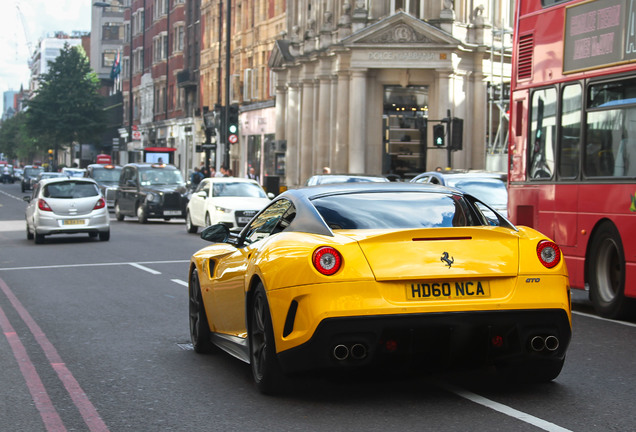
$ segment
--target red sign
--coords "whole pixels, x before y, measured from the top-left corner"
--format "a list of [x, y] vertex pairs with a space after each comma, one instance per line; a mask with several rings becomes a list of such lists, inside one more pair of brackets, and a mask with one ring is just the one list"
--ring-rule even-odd
[[238, 136], [234, 134], [232, 134], [228, 136], [228, 141], [233, 144], [237, 143], [238, 139]]

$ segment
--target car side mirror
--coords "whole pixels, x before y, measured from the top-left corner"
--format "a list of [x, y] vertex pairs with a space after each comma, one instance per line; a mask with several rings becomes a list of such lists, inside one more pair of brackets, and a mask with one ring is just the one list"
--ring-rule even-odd
[[199, 197], [203, 198], [207, 198], [207, 192], [203, 191], [198, 191], [196, 195]]
[[222, 224], [216, 224], [205, 228], [201, 233], [200, 237], [204, 240], [209, 241], [215, 243], [226, 243], [230, 236], [230, 230], [226, 225]]
[[271, 193], [273, 192], [268, 192], [267, 195], [270, 200], [275, 198], [276, 197], [275, 194]]

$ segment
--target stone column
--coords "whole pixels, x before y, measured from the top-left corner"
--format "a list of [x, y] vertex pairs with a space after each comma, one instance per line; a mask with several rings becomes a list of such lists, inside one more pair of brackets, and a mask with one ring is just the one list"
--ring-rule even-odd
[[328, 125], [329, 133], [329, 165], [334, 173], [335, 171], [335, 156], [337, 135], [336, 134], [337, 112], [337, 106], [338, 92], [337, 79], [336, 75], [330, 75], [330, 90], [331, 96], [330, 100], [329, 127]]
[[313, 151], [314, 121], [315, 110], [314, 101], [314, 97], [315, 85], [313, 79], [308, 78], [303, 80], [301, 94], [301, 111], [300, 116], [301, 120], [300, 139], [300, 152], [299, 157], [300, 159], [299, 184], [304, 183], [313, 173], [313, 159], [312, 155]]
[[336, 107], [334, 151], [332, 153], [333, 160], [331, 164], [332, 172], [339, 173], [346, 173], [349, 169], [348, 161], [349, 159], [349, 105], [350, 77], [348, 72], [344, 71], [339, 71], [337, 77], [337, 100]]
[[366, 69], [354, 69], [351, 74], [350, 97], [350, 105], [349, 116], [350, 120], [349, 127], [349, 149], [348, 172], [353, 173], [364, 173], [366, 166], [365, 154], [366, 138], [366, 85], [367, 87]]
[[314, 172], [318, 173], [322, 172], [322, 168], [329, 165], [330, 161], [330, 124], [331, 90], [330, 86], [331, 80], [329, 75], [320, 75], [319, 80], [318, 113], [316, 129], [317, 133], [317, 138], [314, 147]]
[[276, 74], [275, 80], [276, 84], [275, 109], [276, 115], [275, 135], [277, 140], [282, 140], [286, 139], [286, 132], [285, 128], [288, 121], [287, 116], [287, 88], [285, 84], [285, 78], [286, 74], [283, 72], [275, 72]]
[[291, 187], [299, 185], [299, 125], [300, 121], [299, 98], [299, 84], [296, 82], [290, 82], [288, 85], [287, 100], [287, 111], [285, 127], [285, 139], [287, 140], [286, 157], [286, 186]]
[[487, 108], [486, 104], [487, 98], [486, 93], [487, 93], [484, 74], [480, 71], [476, 71], [471, 76], [474, 93], [472, 104], [472, 115], [467, 114], [464, 120], [464, 126], [465, 136], [469, 136], [473, 138], [468, 142], [464, 141], [463, 146], [465, 150], [470, 152], [470, 168], [481, 169], [486, 167], [486, 116]]

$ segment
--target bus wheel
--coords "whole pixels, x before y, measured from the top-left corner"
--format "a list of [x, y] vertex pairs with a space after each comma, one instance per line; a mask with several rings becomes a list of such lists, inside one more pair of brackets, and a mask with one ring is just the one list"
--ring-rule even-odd
[[626, 298], [624, 293], [625, 285], [625, 257], [620, 236], [615, 226], [609, 222], [605, 222], [599, 228], [595, 234], [590, 247], [589, 276], [590, 299], [597, 313], [605, 318], [616, 319], [625, 318], [634, 310], [634, 300]]

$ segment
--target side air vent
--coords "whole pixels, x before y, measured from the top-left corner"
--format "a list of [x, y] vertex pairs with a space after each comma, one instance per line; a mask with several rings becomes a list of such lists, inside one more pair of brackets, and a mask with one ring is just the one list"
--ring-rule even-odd
[[517, 64], [517, 79], [519, 80], [531, 78], [532, 74], [533, 53], [534, 43], [533, 34], [520, 36], [519, 40]]

